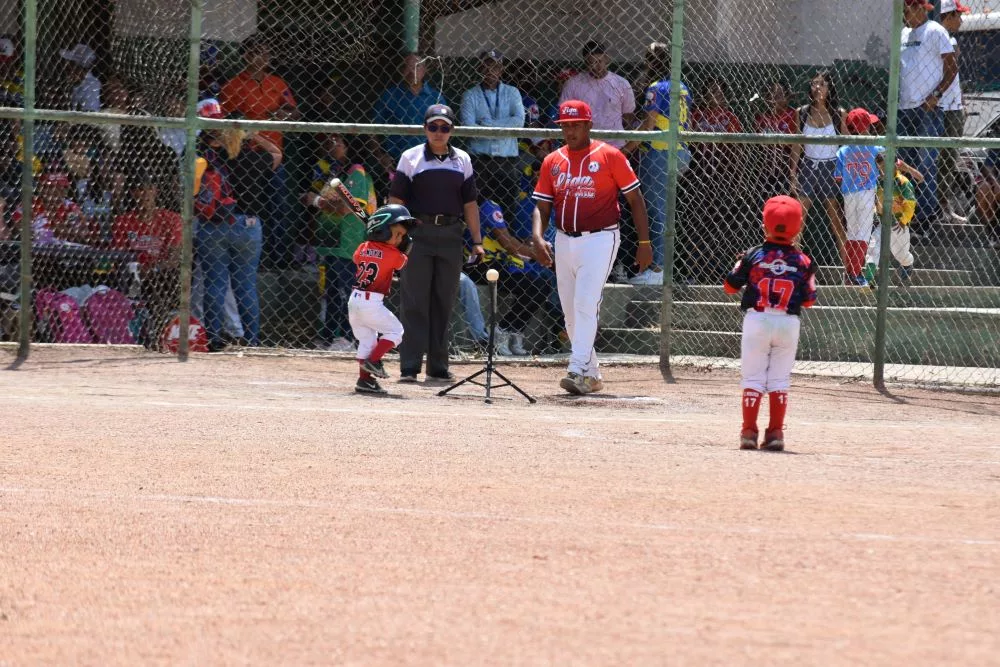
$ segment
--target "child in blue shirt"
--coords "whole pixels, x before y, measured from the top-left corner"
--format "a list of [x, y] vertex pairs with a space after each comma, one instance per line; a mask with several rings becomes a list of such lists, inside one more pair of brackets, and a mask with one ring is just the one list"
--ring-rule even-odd
[[[845, 284], [866, 286], [867, 282], [862, 274], [868, 245], [872, 230], [879, 176], [877, 159], [884, 151], [883, 147], [856, 145], [847, 145], [838, 150], [834, 176], [840, 186], [844, 202], [844, 214], [847, 240], [845, 246], [846, 275]], [[861, 108], [855, 108], [846, 115], [845, 124], [849, 132], [856, 135], [868, 134], [872, 124], [878, 121], [878, 117]]]

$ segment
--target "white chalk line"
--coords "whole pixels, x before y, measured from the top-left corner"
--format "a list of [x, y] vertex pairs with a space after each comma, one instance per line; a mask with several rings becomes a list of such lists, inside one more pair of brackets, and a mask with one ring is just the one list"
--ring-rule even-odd
[[0, 494], [13, 494], [43, 496], [60, 495], [68, 498], [178, 504], [194, 504], [245, 507], [268, 507], [323, 510], [339, 512], [350, 511], [361, 513], [472, 521], [490, 521], [502, 523], [538, 524], [585, 528], [591, 535], [595, 526], [611, 529], [634, 529], [657, 532], [758, 536], [769, 538], [797, 540], [846, 540], [864, 542], [926, 543], [1000, 547], [1000, 540], [987, 538], [942, 537], [869, 533], [796, 533], [758, 528], [716, 525], [694, 526], [666, 523], [649, 523], [598, 521], [582, 521], [560, 517], [524, 515], [398, 507], [381, 507], [337, 504], [321, 501], [162, 494], [119, 494], [95, 491], [17, 487], [0, 487]]

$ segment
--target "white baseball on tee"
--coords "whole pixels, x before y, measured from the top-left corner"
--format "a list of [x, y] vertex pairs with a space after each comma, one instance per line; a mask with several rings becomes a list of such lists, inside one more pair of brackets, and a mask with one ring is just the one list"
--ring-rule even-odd
[[902, 42], [899, 108], [905, 110], [919, 107], [941, 82], [944, 71], [943, 56], [954, 52], [950, 36], [946, 29], [934, 20], [928, 20], [916, 28], [904, 27], [902, 31]]

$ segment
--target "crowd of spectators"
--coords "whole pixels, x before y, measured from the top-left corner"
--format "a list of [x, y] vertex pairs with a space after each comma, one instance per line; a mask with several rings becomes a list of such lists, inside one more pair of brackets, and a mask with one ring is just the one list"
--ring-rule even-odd
[[[197, 152], [208, 163], [196, 204], [195, 240], [197, 312], [205, 321], [211, 349], [261, 342], [257, 273], [316, 265], [320, 311], [315, 346], [344, 351], [353, 348], [344, 304], [353, 278], [352, 252], [364, 236], [358, 217], [332, 208], [316, 195], [336, 175], [370, 211], [388, 199], [402, 152], [422, 141], [420, 136], [283, 135], [279, 132], [202, 132]], [[557, 299], [552, 298], [552, 273], [530, 260], [531, 193], [540, 160], [558, 144], [531, 136], [534, 128], [551, 127], [552, 109], [563, 99], [581, 99], [591, 104], [595, 129], [668, 130], [671, 114], [670, 46], [650, 43], [640, 72], [632, 82], [614, 71], [607, 45], [592, 39], [581, 46], [579, 67], [544, 76], [536, 62], [510, 60], [493, 48], [478, 57], [476, 83], [462, 92], [456, 107], [460, 126], [524, 128], [521, 139], [472, 139], [460, 143], [471, 155], [481, 198], [479, 203], [489, 262], [468, 270], [458, 287], [472, 339], [482, 344], [486, 334], [470, 286], [484, 281], [484, 268], [500, 266], [511, 301], [523, 307], [502, 313], [500, 347], [513, 354], [528, 352], [524, 332], [537, 307], [559, 322]], [[175, 303], [179, 253], [180, 174], [185, 146], [183, 130], [110, 125], [39, 124], [36, 139], [33, 242], [134, 251], [166, 311]], [[797, 195], [806, 210], [822, 207], [841, 262], [846, 262], [842, 197], [833, 175], [837, 145], [755, 146], [720, 142], [678, 146], [679, 186], [676, 268], [682, 281], [716, 281], [729, 259], [706, 239], [727, 238], [740, 247], [757, 236], [759, 221], [749, 213], [774, 194]], [[446, 95], [429, 80], [431, 58], [412, 52], [399, 57], [396, 79], [382, 91], [365, 119], [346, 103], [345, 83], [326, 78], [303, 92], [305, 103], [275, 70], [267, 41], [255, 35], [238, 45], [239, 70], [228, 76], [220, 49], [210, 44], [202, 49], [199, 88], [202, 116], [234, 119], [368, 121], [378, 124], [422, 125], [428, 106], [447, 103]], [[834, 71], [815, 71], [801, 90], [777, 76], [764, 83], [755, 115], [735, 109], [728, 80], [720, 75], [679, 83], [681, 129], [718, 133], [752, 132], [833, 136], [845, 133], [845, 110]], [[944, 26], [929, 20], [924, 1], [904, 0], [906, 16], [902, 73], [900, 131], [924, 136], [960, 132], [961, 101], [953, 39], [965, 8], [950, 0], [942, 4]], [[184, 85], [158, 86], [155, 94], [117, 75], [95, 75], [98, 53], [82, 42], [59, 52], [60, 74], [39, 85], [39, 107], [181, 117], [186, 97]], [[668, 143], [612, 141], [635, 165], [649, 212], [654, 265], [638, 274], [628, 265], [635, 249], [625, 234], [612, 280], [640, 285], [663, 284]], [[18, 123], [0, 122], [0, 240], [18, 240], [22, 148]], [[953, 153], [910, 148], [910, 161], [926, 175], [918, 189], [917, 230], [942, 215], [964, 221], [949, 205], [952, 196], [935, 197], [954, 168]], [[20, 106], [24, 90], [19, 44], [13, 36], [0, 37], [0, 105]], [[978, 211], [988, 225], [996, 219], [999, 190], [995, 158], [988, 164], [978, 189]], [[559, 330], [553, 329], [537, 348], [557, 345]]]

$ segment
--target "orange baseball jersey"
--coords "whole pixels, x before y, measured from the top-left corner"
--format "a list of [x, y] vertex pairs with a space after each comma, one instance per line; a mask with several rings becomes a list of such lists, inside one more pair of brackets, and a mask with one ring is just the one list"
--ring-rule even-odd
[[618, 198], [619, 192], [626, 193], [639, 188], [640, 183], [623, 153], [614, 147], [599, 141], [592, 141], [588, 150], [570, 151], [565, 146], [545, 157], [539, 172], [539, 177], [533, 195], [534, 200], [553, 202], [557, 228], [565, 232], [593, 231], [613, 226], [619, 223], [620, 211]]
[[365, 241], [356, 250], [353, 256], [354, 263], [357, 267], [354, 288], [361, 291], [376, 292], [385, 295], [389, 293], [394, 272], [404, 268], [408, 257], [396, 247], [385, 243], [370, 241]]

